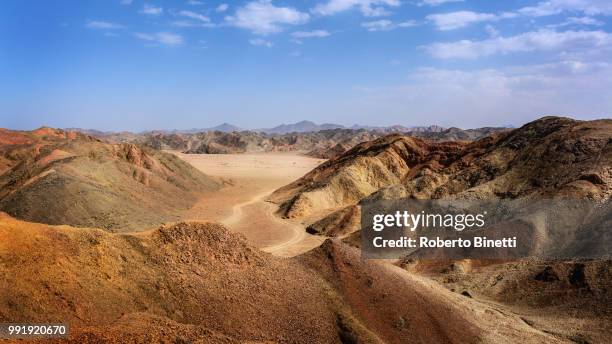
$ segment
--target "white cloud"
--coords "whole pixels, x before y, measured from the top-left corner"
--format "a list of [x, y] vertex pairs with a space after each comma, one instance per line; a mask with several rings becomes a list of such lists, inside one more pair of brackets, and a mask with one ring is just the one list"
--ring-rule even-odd
[[490, 37], [495, 38], [500, 36], [500, 34], [498, 30], [494, 27], [491, 25], [487, 24], [485, 27], [485, 30]]
[[393, 13], [392, 12], [383, 7], [367, 7], [361, 10], [364, 16], [369, 17], [376, 17], [389, 16]]
[[233, 16], [226, 16], [225, 19], [228, 24], [233, 26], [250, 30], [257, 34], [264, 35], [280, 32], [283, 25], [297, 25], [305, 23], [309, 20], [309, 14], [301, 12], [293, 8], [287, 7], [277, 7], [272, 4], [271, 0], [257, 0], [259, 1], [248, 2], [245, 6], [238, 8]]
[[171, 33], [163, 32], [151, 33], [153, 34], [145, 33], [135, 33], [134, 36], [140, 39], [157, 43], [163, 45], [172, 46], [176, 46], [180, 45], [184, 43], [183, 37], [179, 35]]
[[115, 30], [124, 28], [124, 26], [120, 24], [112, 22], [104, 21], [92, 20], [90, 20], [86, 22], [85, 26], [88, 28], [92, 29], [111, 30]]
[[387, 31], [392, 30], [398, 28], [404, 28], [417, 26], [418, 24], [416, 21], [412, 20], [401, 22], [396, 24], [389, 20], [384, 19], [382, 20], [373, 21], [365, 22], [361, 23], [361, 26], [367, 29], [367, 31], [373, 32], [378, 31]]
[[329, 0], [328, 2], [317, 4], [312, 10], [313, 13], [320, 15], [334, 15], [334, 14], [355, 8], [358, 8], [364, 16], [376, 17], [377, 16], [383, 16], [391, 14], [385, 7], [397, 7], [401, 4], [399, 0]]
[[553, 24], [548, 26], [552, 28], [557, 28], [561, 27], [574, 25], [593, 26], [601, 26], [605, 25], [605, 23], [592, 17], [585, 16], [583, 17], [569, 17], [563, 22], [559, 24]]
[[[590, 17], [592, 15], [612, 15], [612, 1], [608, 0], [550, 0], [540, 2], [534, 6], [524, 7], [515, 12], [502, 12], [497, 14], [489, 13], [481, 13], [469, 11], [460, 11], [427, 15], [426, 19], [435, 24], [438, 30], [452, 30], [462, 28], [474, 23], [483, 22], [489, 22], [518, 17], [520, 15], [536, 17], [555, 15], [565, 12], [582, 12], [588, 16], [580, 17], [572, 17], [562, 24], [552, 25], [548, 27], [559, 27], [573, 24], [590, 25], [602, 25], [602, 22]], [[431, 0], [435, 2], [439, 0]]]
[[153, 5], [145, 4], [141, 10], [140, 9], [140, 13], [149, 15], [153, 15], [155, 16], [160, 15], [163, 13], [163, 9], [162, 7], [158, 7]]
[[457, 2], [462, 2], [465, 0], [422, 0], [419, 4], [419, 5], [438, 6], [446, 3]]
[[519, 10], [519, 13], [530, 16], [537, 17], [555, 15], [565, 12], [582, 12], [588, 15], [612, 15], [612, 1], [608, 0], [548, 0], [546, 1], [542, 1], [533, 6], [524, 7]]
[[213, 23], [209, 22], [205, 22], [189, 20], [175, 20], [170, 23], [172, 26], [184, 28], [212, 28], [217, 27], [217, 25]]
[[417, 21], [413, 20], [406, 20], [408, 21], [401, 22], [396, 25], [399, 27], [400, 27], [404, 28], [417, 26], [419, 25]]
[[328, 31], [324, 30], [315, 30], [311, 31], [301, 31], [293, 32], [291, 35], [292, 37], [297, 39], [308, 38], [318, 38], [327, 37], [331, 35]]
[[273, 47], [273, 43], [267, 40], [259, 38], [253, 38], [255, 39], [250, 39], [249, 42], [252, 45], [257, 46], [261, 46], [269, 48]]
[[505, 12], [500, 14], [480, 13], [469, 11], [458, 11], [454, 12], [428, 15], [426, 19], [436, 25], [437, 29], [445, 31], [450, 30], [459, 29], [474, 23], [496, 21], [502, 19], [517, 17], [515, 13]]
[[608, 48], [612, 46], [612, 34], [602, 31], [569, 31], [559, 32], [551, 30], [539, 30], [508, 37], [499, 37], [478, 41], [464, 40], [447, 43], [434, 43], [425, 47], [425, 50], [434, 57], [444, 59], [456, 58], [465, 59], [470, 59], [495, 55], [500, 55], [514, 53], [538, 51], [562, 51], [567, 54], [574, 51], [586, 51], [590, 49], [597, 49]]
[[131, 5], [133, 2], [133, 0], [121, 0], [120, 3], [122, 5]]
[[182, 10], [177, 13], [177, 15], [185, 17], [203, 22], [210, 22], [210, 18], [202, 14], [191, 11], [186, 10]]
[[567, 21], [568, 22], [572, 24], [589, 25], [597, 26], [601, 26], [605, 25], [605, 23], [601, 21], [591, 17], [583, 16], [585, 17], [569, 17]]
[[[610, 118], [612, 106], [612, 64], [601, 62], [588, 62], [577, 60], [563, 60], [556, 63], [515, 67], [500, 69], [461, 70], [426, 68], [419, 69], [409, 75], [406, 83], [387, 87], [365, 88], [355, 96], [354, 107], [357, 112], [372, 113], [384, 113], [391, 117], [407, 118], [405, 109], [411, 109], [410, 120], [420, 123], [429, 123], [433, 117], [441, 123], [457, 123], [460, 117], [462, 127], [472, 127], [488, 125], [520, 124], [545, 115], [567, 115], [577, 118]], [[509, 118], [515, 123], [507, 123]]]
[[195, 0], [191, 0], [187, 1], [187, 5], [188, 4], [192, 6], [199, 6], [204, 4], [204, 2], [203, 1]]
[[389, 20], [379, 20], [377, 21], [365, 22], [360, 25], [368, 30], [367, 31], [373, 32], [376, 31], [385, 31], [393, 29], [394, 27], [393, 23]]
[[[489, 22], [518, 17], [519, 15], [537, 17], [556, 15], [566, 12], [583, 12], [586, 16], [580, 17], [573, 17], [564, 23], [555, 25], [551, 25], [548, 27], [558, 27], [572, 24], [593, 25], [600, 25], [601, 22], [588, 16], [597, 15], [612, 15], [612, 1], [608, 0], [549, 0], [542, 1], [533, 6], [524, 7], [515, 12], [503, 12], [495, 14], [491, 13], [481, 13], [469, 11], [460, 11], [427, 15], [426, 19], [435, 24], [438, 30], [452, 30], [462, 28], [474, 23], [483, 22]], [[450, 1], [442, 0], [426, 0], [422, 2], [432, 5], [444, 3]]]
[[224, 12], [228, 10], [229, 6], [228, 4], [223, 3], [219, 5], [215, 8], [216, 12]]

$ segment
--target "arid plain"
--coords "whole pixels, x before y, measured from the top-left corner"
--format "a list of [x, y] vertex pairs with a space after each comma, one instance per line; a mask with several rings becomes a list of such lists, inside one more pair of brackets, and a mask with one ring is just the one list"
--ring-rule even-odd
[[172, 152], [209, 176], [218, 178], [225, 187], [207, 194], [199, 200], [185, 217], [186, 220], [207, 221], [217, 221], [227, 226], [233, 231], [243, 234], [250, 243], [266, 252], [281, 256], [290, 257], [307, 251], [319, 245], [324, 238], [311, 235], [305, 232], [305, 225], [296, 221], [281, 218], [275, 214], [278, 207], [265, 199], [275, 190], [299, 178], [326, 160], [305, 156], [299, 152], [290, 152], [280, 153], [276, 152], [244, 154], [185, 154], [178, 152]]

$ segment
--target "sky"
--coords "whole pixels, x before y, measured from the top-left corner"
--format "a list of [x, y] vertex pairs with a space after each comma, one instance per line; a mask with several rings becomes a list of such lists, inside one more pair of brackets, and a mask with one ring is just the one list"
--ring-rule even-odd
[[27, 130], [43, 126], [92, 128], [102, 130], [141, 130], [207, 128], [227, 121], [243, 128], [260, 128], [306, 120], [322, 123], [419, 126], [433, 124], [466, 128], [509, 125], [518, 126], [545, 115], [563, 115], [579, 119], [612, 118], [612, 1], [608, 0], [253, 0], [242, 1], [184, 0], [125, 0], [73, 1], [3, 0], [0, 4], [0, 127]]

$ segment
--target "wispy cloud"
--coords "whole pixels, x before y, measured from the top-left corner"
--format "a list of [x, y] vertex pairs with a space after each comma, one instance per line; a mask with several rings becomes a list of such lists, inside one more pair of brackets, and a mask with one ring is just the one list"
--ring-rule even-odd
[[211, 22], [206, 22], [190, 20], [174, 20], [176, 21], [171, 21], [170, 24], [171, 25], [175, 27], [186, 28], [214, 28], [219, 26]]
[[372, 21], [368, 22], [364, 22], [360, 25], [368, 30], [367, 31], [373, 32], [380, 31], [387, 31], [392, 30], [398, 28], [404, 28], [417, 26], [418, 22], [411, 20], [406, 21], [398, 23], [395, 23], [389, 20], [384, 19], [382, 20]]
[[608, 0], [549, 0], [545, 1], [542, 1], [533, 6], [523, 7], [518, 12], [525, 15], [536, 17], [555, 15], [565, 12], [582, 12], [588, 15], [612, 15], [612, 2]]
[[359, 9], [363, 15], [372, 17], [389, 15], [392, 13], [387, 9], [390, 7], [397, 7], [401, 4], [399, 0], [330, 0], [325, 3], [321, 3], [315, 6], [312, 10], [313, 13], [320, 15], [333, 15], [345, 11], [353, 9]]
[[549, 27], [554, 28], [558, 28], [566, 26], [601, 26], [605, 25], [605, 23], [592, 17], [585, 16], [583, 17], [568, 17], [564, 22], [557, 24], [549, 25]]
[[515, 13], [505, 12], [500, 14], [482, 13], [467, 11], [458, 11], [446, 13], [428, 15], [426, 19], [434, 24], [438, 30], [447, 31], [462, 28], [474, 23], [496, 21], [502, 19], [513, 18], [517, 16]]
[[226, 24], [233, 26], [250, 30], [256, 34], [265, 35], [275, 33], [282, 31], [284, 25], [295, 25], [302, 24], [308, 21], [310, 17], [307, 13], [304, 13], [290, 7], [278, 7], [272, 4], [271, 0], [259, 0], [248, 3], [237, 9], [234, 15], [225, 17]]
[[294, 38], [300, 39], [305, 38], [318, 38], [327, 37], [331, 35], [332, 34], [325, 30], [315, 30], [311, 31], [300, 31], [294, 32], [290, 35]]
[[115, 30], [124, 28], [124, 26], [120, 24], [112, 22], [95, 20], [88, 20], [85, 25], [88, 28], [92, 29], [109, 30]]
[[223, 4], [218, 5], [215, 10], [217, 12], [224, 12], [228, 10], [229, 6], [229, 5], [225, 3], [221, 3]]
[[399, 27], [405, 28], [410, 27], [414, 27], [419, 25], [419, 23], [417, 21], [413, 20], [406, 20], [408, 21], [401, 22], [396, 25]]
[[487, 24], [485, 27], [485, 30], [490, 37], [492, 38], [496, 38], [500, 36], [500, 32], [494, 27], [491, 25]]
[[133, 0], [121, 0], [120, 3], [122, 5], [131, 5], [133, 2]]
[[563, 60], [547, 64], [501, 67], [497, 69], [479, 69], [471, 70], [428, 68], [421, 68], [409, 74], [407, 83], [385, 87], [365, 88], [355, 101], [360, 109], [384, 112], [392, 115], [409, 107], [414, 115], [413, 120], [426, 122], [431, 118], [462, 118], [464, 127], [481, 126], [485, 123], [492, 124], [507, 124], [510, 118], [516, 124], [528, 121], [546, 114], [571, 114], [575, 116], [591, 116], [608, 117], [612, 100], [612, 64], [600, 62], [576, 60]]
[[181, 45], [185, 42], [182, 36], [177, 34], [166, 32], [158, 32], [156, 33], [135, 33], [134, 36], [142, 40], [153, 42], [161, 45], [172, 46], [176, 46]]
[[418, 4], [421, 5], [434, 6], [438, 6], [447, 3], [458, 2], [462, 2], [465, 0], [423, 0]]
[[581, 51], [595, 48], [612, 47], [612, 34], [602, 31], [569, 31], [559, 32], [551, 30], [539, 30], [508, 37], [499, 37], [478, 41], [464, 40], [447, 43], [436, 43], [426, 46], [425, 50], [434, 57], [442, 59], [458, 58], [459, 59], [471, 59], [496, 55], [501, 55], [513, 53], [540, 51], [563, 51], [566, 53], [573, 51]]
[[273, 47], [274, 44], [270, 41], [264, 39], [258, 38], [253, 38], [255, 39], [250, 39], [249, 42], [252, 45], [257, 46], [261, 46], [269, 48]]
[[188, 3], [186, 4], [193, 6], [197, 6], [204, 5], [204, 2], [203, 1], [195, 0], [190, 0], [186, 2]]
[[141, 10], [140, 9], [140, 13], [149, 15], [156, 16], [163, 14], [163, 8], [148, 4], [145, 4]]
[[372, 32], [377, 31], [385, 31], [393, 29], [393, 25], [392, 21], [388, 20], [377, 20], [379, 21], [374, 21], [366, 22], [362, 23], [361, 26]]
[[[586, 16], [578, 17], [571, 17], [566, 21], [560, 24], [552, 25], [548, 27], [560, 27], [574, 24], [579, 25], [600, 25], [603, 23], [589, 16], [596, 15], [612, 15], [612, 1], [606, 0], [549, 0], [547, 1], [542, 1], [533, 6], [524, 7], [512, 12], [490, 13], [482, 13], [470, 11], [460, 11], [427, 15], [426, 19], [433, 23], [438, 29], [444, 31], [462, 28], [474, 23], [483, 22], [490, 22], [522, 16], [537, 17], [556, 15], [566, 12], [582, 12]], [[444, 3], [450, 1], [438, 0], [429, 0], [431, 5]]]
[[177, 13], [177, 15], [185, 17], [203, 22], [210, 22], [210, 18], [202, 14], [195, 12], [186, 10], [182, 10]]

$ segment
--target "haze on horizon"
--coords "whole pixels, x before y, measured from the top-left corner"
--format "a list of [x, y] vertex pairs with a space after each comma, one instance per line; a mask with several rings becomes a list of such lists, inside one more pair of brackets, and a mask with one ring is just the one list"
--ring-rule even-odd
[[433, 124], [466, 128], [522, 124], [545, 115], [566, 115], [577, 119], [612, 118], [612, 2], [605, 0], [519, 0], [496, 2], [481, 0], [334, 0], [298, 1], [258, 0], [234, 1], [162, 0], [56, 1], [10, 0], [0, 3], [0, 128], [31, 129], [43, 126], [139, 131], [145, 130], [207, 128], [226, 122], [250, 130], [306, 120], [318, 123], [416, 126]]

